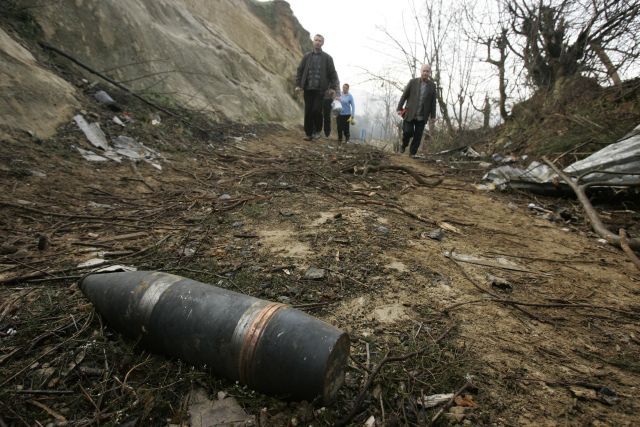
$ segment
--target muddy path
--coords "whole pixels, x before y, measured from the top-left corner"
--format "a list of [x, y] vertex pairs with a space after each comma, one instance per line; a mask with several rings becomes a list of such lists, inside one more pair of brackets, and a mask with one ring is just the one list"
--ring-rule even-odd
[[[342, 420], [359, 426], [372, 417], [380, 425], [428, 425], [436, 416], [439, 424], [504, 425], [630, 425], [637, 424], [640, 340], [640, 274], [621, 251], [601, 243], [590, 233], [578, 207], [566, 201], [573, 214], [570, 221], [551, 221], [526, 206], [531, 202], [552, 204], [558, 201], [480, 191], [472, 185], [480, 180], [478, 171], [454, 169], [448, 164], [382, 152], [360, 145], [339, 145], [336, 140], [302, 141], [297, 132], [265, 128], [256, 133], [240, 129], [222, 143], [196, 139], [177, 124], [132, 124], [129, 133], [163, 154], [162, 171], [147, 163], [86, 162], [71, 146], [88, 147], [81, 132], [71, 122], [45, 143], [22, 137], [3, 142], [0, 152], [0, 224], [4, 236], [0, 264], [0, 418], [6, 425], [129, 423], [145, 425], [184, 424], [189, 420], [188, 393], [198, 386], [212, 396], [221, 391], [237, 400], [254, 422], [263, 425], [332, 425]], [[166, 271], [259, 297], [291, 304], [350, 332], [352, 341], [350, 365], [338, 401], [332, 405], [288, 403], [259, 394], [179, 362], [148, 354], [104, 325], [75, 284], [92, 267], [88, 262]], [[424, 396], [463, 389], [443, 411], [420, 404]], [[319, 281], [304, 278], [310, 266], [325, 272]], [[107, 134], [121, 131], [103, 117]], [[370, 388], [362, 392], [363, 383], [376, 372]], [[386, 356], [399, 358], [374, 369]], [[352, 412], [359, 393], [363, 399]]]

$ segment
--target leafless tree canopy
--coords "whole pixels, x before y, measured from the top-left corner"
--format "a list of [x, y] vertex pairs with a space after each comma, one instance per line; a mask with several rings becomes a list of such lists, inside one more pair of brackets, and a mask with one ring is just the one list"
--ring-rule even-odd
[[510, 43], [511, 50], [522, 59], [531, 81], [537, 89], [551, 87], [558, 79], [580, 73], [587, 73], [602, 78], [610, 78], [616, 83], [617, 71], [636, 62], [640, 54], [640, 44], [636, 35], [640, 29], [640, 2], [629, 0], [541, 0], [537, 1], [519, 0], [505, 1], [505, 5], [511, 16], [511, 28], [516, 37]]

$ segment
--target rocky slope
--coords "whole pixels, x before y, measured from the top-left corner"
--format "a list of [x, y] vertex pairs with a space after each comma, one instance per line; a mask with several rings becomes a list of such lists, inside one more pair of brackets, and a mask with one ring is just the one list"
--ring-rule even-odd
[[[30, 11], [40, 30], [35, 39], [44, 41], [151, 99], [167, 104], [175, 103], [196, 110], [206, 110], [217, 118], [243, 122], [261, 121], [292, 122], [300, 120], [300, 107], [291, 95], [295, 68], [309, 38], [292, 13], [288, 4], [281, 1], [259, 5], [250, 0], [242, 1], [221, 0], [214, 2], [202, 0], [141, 0], [133, 2], [107, 2], [96, 0], [68, 2], [17, 1], [18, 8]], [[71, 87], [62, 88], [47, 80], [37, 83], [38, 79], [22, 79], [15, 76], [38, 76], [37, 64], [31, 63], [32, 68], [20, 70], [3, 60], [0, 71], [3, 76], [2, 86], [14, 88], [13, 96], [3, 91], [2, 115], [5, 119], [0, 125], [26, 130], [33, 130], [32, 120], [20, 112], [21, 120], [14, 120], [12, 112], [47, 110], [54, 104], [43, 93], [52, 94], [57, 100], [55, 108], [43, 117], [40, 131], [46, 136], [61, 120], [69, 119], [73, 104]], [[0, 51], [5, 58], [13, 52], [16, 40], [4, 35], [0, 39]], [[26, 91], [32, 95], [22, 99], [14, 94]]]
[[3, 136], [3, 129], [14, 128], [20, 129], [44, 136], [52, 135], [57, 124], [71, 115], [77, 103], [74, 97], [75, 88], [66, 81], [39, 65], [37, 61], [30, 52], [18, 43], [6, 32], [0, 29], [0, 92], [0, 136]]

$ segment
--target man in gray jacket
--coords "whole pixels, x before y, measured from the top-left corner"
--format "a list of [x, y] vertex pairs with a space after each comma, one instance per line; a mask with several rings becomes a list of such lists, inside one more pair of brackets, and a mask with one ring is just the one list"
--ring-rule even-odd
[[436, 114], [436, 88], [435, 84], [431, 78], [431, 66], [426, 64], [421, 67], [421, 77], [417, 78], [411, 79], [405, 88], [398, 104], [397, 109], [397, 113], [403, 117], [402, 141], [401, 151], [403, 154], [411, 139], [410, 152], [411, 156], [415, 156], [420, 145], [426, 122], [427, 119], [431, 120], [435, 120]]
[[318, 34], [314, 36], [313, 43], [314, 48], [304, 56], [297, 70], [296, 83], [296, 92], [304, 89], [304, 120], [305, 140], [320, 139], [320, 132], [323, 127], [323, 101], [326, 91], [334, 91], [329, 94], [332, 99], [334, 94], [339, 90], [339, 81], [332, 57], [321, 50], [324, 43], [324, 37]]

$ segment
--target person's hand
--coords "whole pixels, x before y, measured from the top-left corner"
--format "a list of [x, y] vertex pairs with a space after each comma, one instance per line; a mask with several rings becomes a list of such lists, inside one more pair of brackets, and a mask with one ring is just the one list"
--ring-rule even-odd
[[401, 117], [404, 118], [404, 117], [406, 113], [406, 109], [399, 109], [401, 110], [397, 110], [397, 114]]
[[296, 94], [297, 93], [299, 92], [303, 89], [301, 87], [297, 86], [296, 86], [294, 90]]

